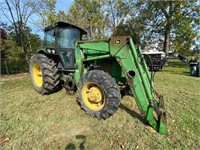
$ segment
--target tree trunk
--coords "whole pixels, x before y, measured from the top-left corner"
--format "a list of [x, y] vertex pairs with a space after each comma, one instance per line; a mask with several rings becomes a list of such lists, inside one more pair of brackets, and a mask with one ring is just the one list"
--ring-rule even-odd
[[31, 53], [32, 56], [33, 53], [32, 46], [30, 40], [31, 42], [30, 37], [30, 36], [31, 35], [27, 34], [28, 37], [28, 41], [29, 49]]
[[164, 51], [167, 57], [169, 54], [170, 40], [170, 26], [171, 25], [167, 24], [165, 29], [165, 33], [164, 46]]
[[21, 49], [24, 54], [24, 55], [25, 60], [28, 66], [29, 63], [29, 57], [25, 49], [25, 47], [21, 46]]
[[170, 41], [170, 33], [165, 33], [164, 47], [164, 51], [167, 57], [169, 55], [169, 51]]

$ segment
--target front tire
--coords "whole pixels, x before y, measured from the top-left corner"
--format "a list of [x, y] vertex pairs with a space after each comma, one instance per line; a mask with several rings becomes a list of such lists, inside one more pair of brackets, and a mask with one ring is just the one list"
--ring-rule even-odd
[[109, 74], [99, 70], [91, 70], [93, 71], [89, 71], [80, 79], [77, 87], [78, 89], [77, 93], [78, 95], [77, 101], [80, 105], [88, 114], [99, 119], [105, 119], [109, 117], [114, 114], [117, 110], [120, 104], [121, 94], [120, 95], [120, 90], [116, 82]]
[[36, 54], [31, 57], [29, 69], [31, 76], [33, 86], [36, 91], [41, 94], [50, 94], [56, 91], [61, 88], [61, 82], [60, 80], [61, 74], [57, 68], [57, 64], [55, 63], [53, 59], [48, 58], [46, 55], [42, 54]]

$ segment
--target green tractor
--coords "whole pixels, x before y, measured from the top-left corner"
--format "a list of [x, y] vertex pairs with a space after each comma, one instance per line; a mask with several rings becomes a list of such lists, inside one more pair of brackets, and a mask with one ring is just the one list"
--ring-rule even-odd
[[49, 94], [58, 91], [64, 87], [70, 93], [77, 92], [77, 101], [82, 109], [83, 109], [90, 115], [99, 119], [106, 119], [116, 112], [120, 105], [121, 93], [127, 93], [132, 94], [139, 108], [147, 123], [151, 126], [158, 132], [162, 134], [167, 134], [166, 121], [166, 114], [163, 108], [163, 97], [156, 92], [154, 86], [151, 75], [149, 71], [144, 58], [140, 49], [136, 49], [131, 37], [127, 36], [122, 36], [112, 37], [108, 39], [96, 40], [82, 40], [83, 35], [86, 35], [86, 31], [74, 25], [64, 22], [58, 22], [53, 25], [45, 28], [44, 48], [38, 50], [37, 54], [33, 55], [30, 61], [30, 72], [34, 89], [41, 94]]

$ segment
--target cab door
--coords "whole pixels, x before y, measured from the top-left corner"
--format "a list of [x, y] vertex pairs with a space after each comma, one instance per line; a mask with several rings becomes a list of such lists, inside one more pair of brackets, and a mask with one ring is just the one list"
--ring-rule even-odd
[[72, 28], [67, 28], [61, 27], [57, 29], [56, 44], [56, 49], [59, 54], [59, 56], [65, 69], [70, 69], [75, 68], [75, 47], [74, 42], [78, 40], [80, 40], [80, 31], [76, 29]]

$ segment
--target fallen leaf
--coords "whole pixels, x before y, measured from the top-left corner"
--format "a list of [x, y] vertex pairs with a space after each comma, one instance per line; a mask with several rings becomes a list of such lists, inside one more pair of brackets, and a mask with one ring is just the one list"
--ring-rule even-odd
[[122, 143], [120, 146], [123, 150], [125, 147]]
[[43, 114], [44, 116], [45, 117], [49, 116], [50, 112], [46, 112]]
[[9, 137], [5, 138], [4, 139], [0, 141], [0, 144], [2, 144], [11, 140], [10, 139]]
[[59, 144], [57, 148], [58, 148], [58, 150], [62, 149], [61, 148], [61, 146]]
[[121, 138], [122, 136], [120, 134], [116, 137]]
[[114, 142], [112, 140], [111, 139], [110, 144], [112, 147]]

